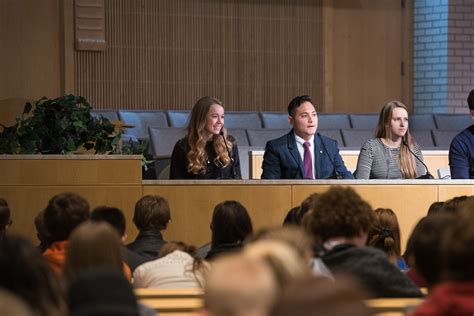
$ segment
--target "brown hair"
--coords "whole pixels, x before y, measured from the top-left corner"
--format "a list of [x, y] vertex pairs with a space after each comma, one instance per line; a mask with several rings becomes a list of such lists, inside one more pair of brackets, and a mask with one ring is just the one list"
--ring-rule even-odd
[[400, 230], [397, 217], [393, 210], [388, 208], [377, 208], [374, 212], [375, 216], [375, 220], [369, 232], [368, 239], [368, 245], [382, 250], [387, 253], [390, 260], [393, 264], [396, 264], [397, 258], [401, 256], [400, 243]]
[[[415, 161], [413, 156], [408, 149], [407, 146], [413, 151], [415, 142], [409, 131], [409, 129], [407, 126], [407, 132], [403, 137], [402, 142], [400, 145], [400, 165], [401, 171], [405, 178], [416, 178], [416, 166]], [[400, 101], [395, 100], [391, 101], [384, 105], [380, 113], [379, 118], [378, 124], [375, 131], [375, 137], [382, 139], [391, 139], [391, 129], [390, 125], [392, 118], [393, 110], [396, 108], [402, 108], [408, 112], [407, 107]]]
[[69, 283], [73, 281], [78, 274], [83, 271], [91, 268], [106, 267], [110, 267], [116, 269], [121, 272], [123, 271], [123, 266], [120, 237], [114, 228], [110, 225], [106, 223], [88, 222], [82, 224], [76, 229], [72, 233], [69, 241], [64, 268], [64, 275]]
[[350, 238], [358, 236], [362, 233], [368, 232], [373, 221], [374, 215], [369, 204], [364, 200], [350, 187], [340, 187], [336, 186], [331, 188], [313, 201], [310, 212], [308, 212], [303, 222], [307, 231], [313, 236], [316, 242], [324, 242], [333, 237], [343, 237]]
[[156, 195], [147, 195], [138, 200], [135, 206], [134, 213], [133, 221], [138, 229], [141, 231], [156, 230], [165, 230], [171, 218], [170, 213], [170, 208], [168, 203], [166, 199], [160, 196]]
[[[198, 100], [191, 111], [190, 120], [187, 129], [187, 141], [189, 148], [187, 155], [187, 171], [194, 174], [204, 173], [206, 166], [206, 162], [208, 158], [205, 148], [207, 141], [205, 134], [205, 128], [208, 113], [212, 105], [216, 104], [222, 107], [222, 102], [219, 100], [213, 97], [206, 96]], [[223, 141], [223, 137], [215, 134], [212, 140], [214, 150], [216, 154], [216, 158], [224, 168], [229, 165], [231, 161], [231, 157], [229, 157], [226, 146]], [[227, 130], [223, 127], [222, 129], [229, 151], [232, 151], [232, 142], [227, 139]]]

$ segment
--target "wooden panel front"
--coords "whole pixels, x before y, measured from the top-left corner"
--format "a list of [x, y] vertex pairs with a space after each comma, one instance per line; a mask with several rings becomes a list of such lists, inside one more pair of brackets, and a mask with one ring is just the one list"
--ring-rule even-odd
[[[366, 185], [350, 185], [359, 195], [371, 205], [373, 209], [381, 207], [384, 208], [391, 208], [397, 215], [401, 231], [401, 238], [402, 250], [405, 250], [406, 241], [415, 225], [422, 217], [426, 216], [429, 206], [434, 202], [438, 200], [438, 186], [434, 184], [430, 185], [382, 185], [378, 184]], [[292, 206], [298, 206], [308, 196], [313, 192], [322, 193], [329, 189], [330, 185], [293, 185], [293, 193]], [[460, 188], [456, 188], [452, 191], [458, 190], [458, 193]]]
[[109, 160], [101, 159], [94, 160], [84, 159], [56, 159], [52, 160], [40, 159], [0, 159], [0, 168], [1, 172], [0, 183], [7, 185], [77, 185], [100, 184], [116, 185], [123, 184], [133, 184], [140, 185], [142, 177], [141, 170], [141, 159], [128, 160], [116, 159]]
[[34, 219], [37, 214], [46, 207], [48, 202], [53, 196], [62, 192], [74, 192], [81, 195], [89, 201], [92, 210], [95, 207], [103, 205], [112, 206], [120, 208], [125, 214], [127, 222], [127, 234], [130, 240], [135, 237], [137, 231], [132, 222], [133, 211], [136, 201], [142, 197], [142, 185], [126, 186], [76, 186], [72, 185], [56, 186], [24, 186], [0, 185], [0, 197], [4, 198], [8, 201], [11, 212], [11, 217], [13, 221], [12, 232], [20, 234], [27, 237], [37, 243]]
[[470, 196], [474, 194], [474, 185], [469, 186], [463, 185], [440, 185], [439, 188], [439, 193], [438, 200], [441, 201], [445, 201], [453, 198], [457, 196], [466, 195]]
[[291, 207], [291, 185], [208, 185], [204, 183], [199, 185], [172, 185], [144, 186], [142, 194], [157, 194], [166, 198], [170, 202], [172, 220], [164, 235], [167, 240], [181, 240], [196, 245], [200, 245], [210, 241], [211, 235], [209, 227], [214, 207], [219, 203], [226, 200], [237, 200], [245, 206], [252, 218], [254, 229], [264, 227], [281, 225], [286, 214]]

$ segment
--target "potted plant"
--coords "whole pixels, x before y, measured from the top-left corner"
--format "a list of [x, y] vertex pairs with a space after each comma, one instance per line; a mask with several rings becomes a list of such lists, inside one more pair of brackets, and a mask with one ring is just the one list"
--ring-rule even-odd
[[26, 103], [21, 117], [17, 118], [16, 124], [8, 127], [0, 124], [4, 128], [0, 133], [0, 154], [62, 154], [73, 153], [83, 147], [87, 150], [94, 150], [96, 154], [106, 154], [115, 152], [121, 136], [120, 132], [116, 132], [114, 125], [106, 118], [102, 117], [96, 118], [91, 115], [92, 108], [83, 96], [66, 95], [55, 99], [42, 98], [36, 102], [34, 111], [31, 103]]

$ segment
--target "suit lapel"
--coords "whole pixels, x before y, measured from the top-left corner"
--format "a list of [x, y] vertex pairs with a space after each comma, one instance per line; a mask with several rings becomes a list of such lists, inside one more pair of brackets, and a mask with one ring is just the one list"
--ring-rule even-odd
[[293, 130], [287, 135], [288, 141], [288, 148], [291, 155], [296, 162], [298, 164], [301, 178], [304, 178], [304, 169], [303, 162], [298, 151], [294, 133]]
[[322, 155], [325, 155], [324, 151], [321, 147], [321, 140], [317, 133], [314, 136], [314, 160], [316, 174], [315, 178], [320, 180], [321, 176], [322, 160]]

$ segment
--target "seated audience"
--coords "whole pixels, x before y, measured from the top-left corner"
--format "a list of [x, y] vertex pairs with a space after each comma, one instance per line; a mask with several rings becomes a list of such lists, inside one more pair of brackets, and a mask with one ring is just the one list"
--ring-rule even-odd
[[441, 276], [443, 274], [443, 279], [439, 284], [434, 287], [427, 300], [415, 311], [414, 316], [422, 316], [472, 315], [474, 311], [474, 253], [473, 249], [474, 239], [474, 202], [471, 202], [461, 209], [452, 222], [447, 225], [448, 227], [442, 236], [440, 257], [433, 260], [442, 262]]
[[169, 242], [160, 249], [159, 258], [148, 262], [138, 267], [133, 274], [133, 286], [136, 288], [198, 288], [203, 286], [203, 276], [207, 268], [207, 264], [194, 256], [195, 251], [195, 247], [189, 246], [182, 242]]
[[215, 259], [210, 270], [205, 280], [204, 297], [205, 310], [204, 315], [221, 316], [267, 316], [270, 309], [274, 302], [277, 292], [277, 284], [274, 275], [268, 265], [259, 260], [254, 260], [235, 254]]
[[61, 274], [67, 250], [69, 236], [73, 230], [83, 222], [88, 221], [90, 214], [90, 209], [89, 204], [84, 198], [77, 194], [66, 192], [57, 195], [51, 198], [47, 206], [44, 211], [44, 220], [46, 228], [52, 239], [51, 245], [45, 250], [43, 254], [52, 269], [58, 274]]
[[430, 289], [441, 281], [442, 277], [441, 272], [442, 265], [440, 244], [443, 236], [449, 227], [453, 224], [454, 218], [453, 214], [443, 213], [428, 216], [421, 220], [415, 227], [410, 238], [412, 259], [415, 270], [407, 271], [407, 275], [417, 283], [421, 281], [421, 285], [428, 287]]
[[381, 250], [387, 254], [390, 261], [402, 271], [409, 269], [401, 255], [400, 230], [398, 220], [396, 214], [390, 208], [379, 208], [374, 211], [375, 219], [368, 236], [368, 245]]
[[140, 308], [131, 286], [124, 277], [122, 273], [115, 269], [108, 269], [104, 267], [103, 268], [91, 269], [83, 271], [76, 277], [69, 288], [68, 294], [69, 316], [126, 316], [155, 315], [148, 310], [148, 314], [140, 313]]
[[127, 248], [124, 244], [127, 238], [126, 233], [126, 222], [125, 217], [123, 213], [120, 209], [113, 207], [101, 206], [95, 208], [91, 213], [90, 221], [97, 222], [105, 222], [111, 225], [117, 232], [121, 238], [122, 245], [121, 248], [122, 255], [124, 260], [133, 272], [137, 267], [147, 261], [147, 258], [143, 257]]
[[465, 195], [461, 196], [457, 196], [449, 200], [445, 201], [443, 206], [442, 211], [450, 213], [455, 213], [460, 209], [462, 208], [464, 204], [469, 202], [470, 201], [474, 200], [474, 196], [470, 196]]
[[39, 239], [40, 243], [38, 247], [42, 253], [45, 251], [49, 248], [53, 241], [52, 238], [47, 230], [44, 219], [44, 210], [41, 210], [36, 216], [34, 222], [37, 234], [38, 241]]
[[223, 254], [240, 250], [246, 238], [253, 233], [252, 221], [245, 207], [239, 201], [224, 201], [217, 205], [214, 210], [210, 226], [212, 234], [211, 241], [211, 248], [206, 256], [206, 260], [211, 260]]
[[407, 109], [405, 105], [399, 101], [391, 101], [384, 106], [380, 113], [378, 124], [375, 131], [375, 138], [371, 139], [364, 143], [359, 154], [355, 176], [358, 179], [413, 179], [426, 174], [426, 170], [423, 165], [419, 160], [423, 160], [421, 150], [409, 132], [408, 115]]
[[63, 272], [66, 281], [70, 284], [77, 276], [81, 272], [92, 268], [105, 267], [119, 271], [123, 271], [126, 278], [131, 282], [131, 273], [130, 269], [123, 261], [121, 253], [121, 244], [119, 236], [113, 228], [108, 223], [100, 223], [86, 222], [77, 227], [72, 233], [70, 237]]
[[136, 203], [134, 212], [133, 221], [139, 232], [139, 233], [134, 242], [127, 245], [128, 248], [138, 254], [150, 261], [156, 259], [162, 246], [166, 243], [163, 239], [161, 232], [166, 229], [171, 220], [169, 204], [166, 199], [157, 195], [147, 195], [143, 197]]
[[322, 260], [326, 264], [333, 274], [347, 273], [353, 276], [366, 288], [370, 295], [377, 297], [416, 297], [421, 296], [420, 289], [389, 261], [386, 254], [379, 250], [366, 246], [368, 232], [374, 220], [374, 215], [370, 205], [359, 196], [352, 188], [332, 187], [315, 200], [307, 217], [304, 221], [307, 229], [313, 237], [316, 242], [320, 243], [325, 251]]
[[[474, 123], [455, 136], [451, 142], [449, 153], [449, 162], [451, 178], [454, 179], [474, 179]], [[471, 117], [474, 118], [474, 90], [471, 90], [467, 99], [468, 104]]]
[[276, 303], [273, 307], [270, 316], [342, 316], [346, 315], [357, 316], [370, 316], [372, 314], [368, 307], [364, 304], [363, 299], [365, 299], [364, 291], [356, 283], [349, 279], [340, 279], [336, 282], [323, 278], [311, 277], [309, 278], [301, 278], [290, 281], [283, 289], [277, 298]]
[[304, 200], [303, 201], [300, 206], [291, 209], [288, 213], [283, 223], [283, 225], [288, 225], [293, 224], [299, 226], [301, 225], [302, 219], [305, 214], [309, 211], [309, 207], [314, 199], [315, 199], [320, 195], [317, 193], [313, 193], [310, 195]]
[[11, 216], [9, 207], [7, 201], [1, 198], [0, 199], [0, 238], [6, 236], [7, 232], [7, 231], [12, 224], [12, 221], [10, 217]]
[[437, 202], [433, 202], [430, 206], [427, 213], [428, 216], [431, 215], [441, 212], [443, 210], [445, 202], [439, 201], [435, 201]]
[[224, 109], [221, 101], [212, 97], [202, 97], [194, 106], [191, 112], [186, 137], [178, 141], [174, 147], [172, 154], [170, 168], [170, 179], [202, 179], [241, 178], [240, 162], [235, 138], [227, 134], [227, 130], [224, 127]]
[[12, 292], [25, 301], [35, 315], [44, 316], [62, 316], [66, 312], [65, 308], [65, 304], [58, 281], [41, 254], [29, 241], [14, 235], [8, 237], [0, 240], [0, 271], [0, 287]]

